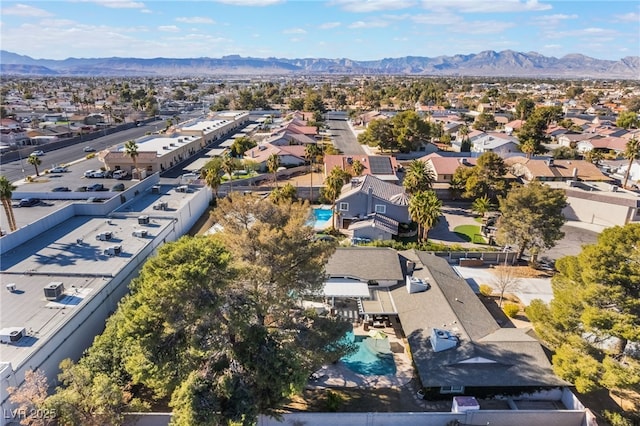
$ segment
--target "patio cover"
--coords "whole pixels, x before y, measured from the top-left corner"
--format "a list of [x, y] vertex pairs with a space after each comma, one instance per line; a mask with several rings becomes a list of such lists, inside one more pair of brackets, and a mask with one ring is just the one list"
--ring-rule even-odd
[[370, 298], [370, 293], [367, 283], [354, 280], [342, 279], [332, 279], [324, 283], [323, 294], [327, 297], [355, 297]]

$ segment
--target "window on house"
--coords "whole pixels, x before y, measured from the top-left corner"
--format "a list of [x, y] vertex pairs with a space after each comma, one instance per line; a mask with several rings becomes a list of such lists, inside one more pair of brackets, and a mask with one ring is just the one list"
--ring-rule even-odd
[[464, 393], [464, 386], [442, 386], [440, 389], [440, 393], [443, 394], [460, 394]]
[[375, 211], [376, 213], [385, 214], [386, 212], [386, 205], [382, 205], [376, 204], [375, 207]]
[[343, 202], [342, 201], [339, 205], [339, 210], [342, 211], [348, 211], [349, 209], [349, 203]]

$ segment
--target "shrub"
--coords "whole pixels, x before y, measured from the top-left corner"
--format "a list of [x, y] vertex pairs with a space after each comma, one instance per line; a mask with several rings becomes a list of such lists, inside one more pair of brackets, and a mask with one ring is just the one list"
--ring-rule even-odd
[[608, 421], [611, 426], [632, 426], [633, 422], [620, 414], [609, 410], [605, 410], [602, 414], [604, 418]]
[[503, 309], [504, 313], [510, 318], [513, 318], [519, 313], [520, 309], [518, 305], [514, 303], [508, 302], [504, 304]]
[[327, 393], [327, 411], [332, 412], [336, 412], [344, 402], [344, 398], [338, 393], [328, 390]]
[[482, 296], [489, 297], [493, 292], [493, 288], [490, 286], [486, 284], [481, 284], [479, 287], [479, 291]]

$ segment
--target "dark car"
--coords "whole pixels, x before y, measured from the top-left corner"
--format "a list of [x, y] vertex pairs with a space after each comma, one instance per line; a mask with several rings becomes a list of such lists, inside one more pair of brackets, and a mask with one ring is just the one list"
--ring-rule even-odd
[[119, 192], [124, 191], [125, 187], [126, 186], [122, 183], [115, 184], [117, 185], [112, 186], [111, 191], [115, 192]]
[[67, 192], [71, 191], [70, 188], [66, 187], [56, 187], [52, 189], [52, 192]]
[[30, 207], [36, 205], [40, 203], [40, 200], [36, 198], [27, 198], [20, 200], [20, 202], [18, 203], [18, 207]]
[[103, 184], [93, 184], [95, 185], [88, 186], [87, 189], [88, 192], [105, 191], [107, 190], [104, 186]]
[[85, 152], [95, 152], [96, 150], [95, 148], [88, 146], [87, 146], [82, 150]]

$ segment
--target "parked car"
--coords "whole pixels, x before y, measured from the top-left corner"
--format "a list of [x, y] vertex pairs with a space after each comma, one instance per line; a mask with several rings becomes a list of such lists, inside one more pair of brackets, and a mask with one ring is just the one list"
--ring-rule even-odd
[[351, 239], [351, 244], [353, 245], [357, 245], [366, 244], [371, 242], [371, 239], [363, 237], [354, 237], [352, 238]]
[[83, 151], [86, 152], [94, 152], [97, 150], [94, 148], [89, 146], [85, 146], [87, 147], [84, 147]]
[[100, 170], [89, 170], [84, 173], [84, 176], [88, 178], [104, 178], [104, 172]]
[[87, 186], [81, 186], [77, 188], [76, 187], [75, 192], [86, 192], [87, 190]]
[[30, 207], [36, 205], [40, 203], [40, 200], [36, 198], [24, 198], [26, 199], [21, 199], [19, 203], [18, 202], [18, 207]]
[[115, 192], [119, 192], [124, 191], [125, 187], [126, 186], [122, 183], [119, 183], [112, 186], [111, 191]]
[[115, 170], [112, 175], [113, 178], [116, 179], [121, 179], [125, 178], [128, 174], [126, 170]]
[[40, 150], [37, 150], [33, 152], [29, 155], [32, 156], [43, 156], [45, 155], [44, 151]]
[[87, 191], [89, 192], [106, 191], [107, 191], [107, 187], [106, 189], [103, 184], [98, 183], [87, 187]]
[[52, 192], [67, 192], [71, 191], [70, 188], [62, 186], [60, 187], [56, 187], [52, 189]]
[[57, 166], [50, 169], [49, 173], [64, 173], [68, 172], [68, 169], [65, 167], [61, 166]]

